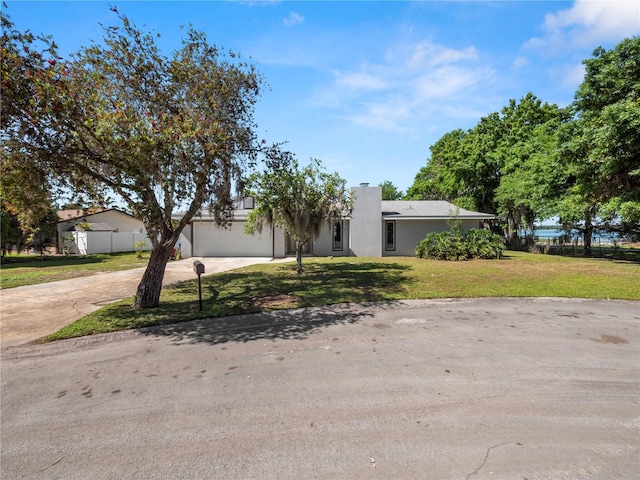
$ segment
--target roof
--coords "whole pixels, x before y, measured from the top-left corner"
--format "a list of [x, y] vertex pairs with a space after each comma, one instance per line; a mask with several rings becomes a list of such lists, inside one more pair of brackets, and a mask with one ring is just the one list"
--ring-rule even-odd
[[424, 200], [422, 201], [382, 201], [382, 217], [387, 218], [418, 219], [439, 219], [456, 217], [460, 219], [492, 219], [496, 217], [491, 214], [466, 210], [458, 207], [446, 201], [436, 201]]
[[[112, 232], [116, 232], [119, 230], [107, 223], [89, 223], [90, 227], [86, 230], [89, 231], [97, 232], [99, 231]], [[86, 231], [78, 225], [76, 225], [71, 227], [69, 231], [76, 231], [74, 230]]]
[[[381, 201], [381, 213], [383, 218], [390, 219], [422, 220], [437, 219], [448, 219], [454, 217], [464, 220], [477, 220], [494, 219], [495, 215], [458, 208], [454, 204], [444, 201], [418, 200], [420, 201]], [[208, 209], [203, 209], [193, 216], [193, 221], [214, 221], [213, 215]], [[233, 221], [246, 221], [248, 215], [251, 209], [238, 208], [233, 211]], [[179, 219], [184, 216], [184, 212], [177, 212], [172, 215], [172, 219]]]
[[132, 217], [132, 215], [118, 209], [114, 208], [99, 208], [97, 209], [77, 209], [59, 210], [57, 213], [60, 222], [75, 220], [85, 218], [92, 215], [95, 215], [106, 212], [113, 211]]

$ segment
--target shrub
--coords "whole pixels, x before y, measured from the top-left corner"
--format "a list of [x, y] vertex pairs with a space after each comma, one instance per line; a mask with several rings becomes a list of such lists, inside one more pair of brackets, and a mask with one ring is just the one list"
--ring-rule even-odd
[[456, 229], [450, 231], [429, 233], [416, 247], [416, 257], [441, 260], [452, 260], [457, 261], [471, 259], [485, 259], [500, 258], [505, 247], [502, 237], [484, 229], [471, 229], [463, 233]]

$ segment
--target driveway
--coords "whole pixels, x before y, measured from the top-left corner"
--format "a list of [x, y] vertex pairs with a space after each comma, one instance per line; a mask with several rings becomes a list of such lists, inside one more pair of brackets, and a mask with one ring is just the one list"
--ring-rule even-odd
[[[55, 282], [0, 290], [0, 335], [2, 348], [18, 345], [39, 339], [112, 302], [135, 295], [136, 290], [144, 271], [144, 267], [117, 272], [97, 274], [90, 276]], [[252, 258], [193, 258], [168, 262], [165, 273], [163, 285], [191, 279], [197, 278], [193, 271], [193, 262], [198, 260], [204, 263], [206, 274], [216, 273], [253, 264], [271, 262], [271, 258]]]
[[224, 479], [562, 479], [636, 479], [640, 462], [640, 306], [638, 302], [547, 299], [478, 299], [399, 302], [370, 305], [345, 305], [191, 322], [38, 345], [26, 345], [2, 350], [2, 424], [1, 477], [15, 479], [211, 478]]

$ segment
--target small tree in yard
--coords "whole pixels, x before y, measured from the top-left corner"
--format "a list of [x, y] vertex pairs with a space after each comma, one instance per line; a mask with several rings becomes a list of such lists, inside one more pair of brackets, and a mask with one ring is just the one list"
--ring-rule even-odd
[[296, 249], [297, 273], [302, 274], [302, 248], [313, 236], [318, 234], [323, 224], [338, 219], [351, 208], [351, 200], [346, 187], [346, 181], [336, 173], [329, 174], [323, 171], [320, 160], [312, 159], [310, 164], [301, 168], [291, 152], [283, 152], [277, 147], [273, 147], [267, 151], [266, 168], [264, 172], [251, 175], [247, 182], [247, 194], [254, 197], [256, 208], [250, 212], [246, 226], [246, 232], [252, 234], [261, 230], [265, 224], [282, 226], [295, 243]]
[[[251, 65], [209, 43], [203, 33], [189, 27], [181, 46], [169, 56], [161, 54], [156, 43], [156, 34], [142, 32], [114, 7], [120, 26], [103, 27], [104, 41], [85, 46], [68, 59], [59, 58], [52, 39], [18, 31], [2, 12], [2, 41], [0, 53], [2, 73], [0, 134], [1, 138], [2, 199], [17, 209], [31, 198], [46, 198], [61, 187], [96, 201], [113, 191], [145, 225], [152, 245], [149, 262], [137, 290], [134, 308], [158, 306], [166, 266], [181, 232], [203, 205], [208, 203], [217, 223], [224, 224], [232, 218], [232, 185], [240, 179], [244, 165], [253, 163], [260, 148], [254, 133], [253, 106], [259, 93], [261, 77]], [[172, 222], [172, 214], [178, 208], [186, 212], [179, 222]]]

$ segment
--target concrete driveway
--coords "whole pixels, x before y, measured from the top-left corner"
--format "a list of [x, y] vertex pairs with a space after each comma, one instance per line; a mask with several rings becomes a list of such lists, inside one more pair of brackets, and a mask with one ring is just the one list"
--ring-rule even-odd
[[[112, 302], [135, 295], [136, 290], [144, 271], [144, 267], [117, 272], [98, 274], [80, 278], [9, 289], [0, 290], [0, 340], [2, 349], [39, 339]], [[251, 258], [193, 258], [168, 262], [165, 273], [163, 285], [197, 278], [193, 271], [193, 262], [198, 260], [205, 264], [206, 274], [216, 273], [254, 264], [280, 260], [249, 257]]]
[[2, 351], [2, 428], [1, 477], [15, 479], [211, 478], [224, 479], [586, 479], [636, 479], [640, 462], [640, 305], [636, 302], [541, 299], [477, 299], [400, 302], [371, 305], [344, 305], [185, 323], [51, 343], [7, 348]]

